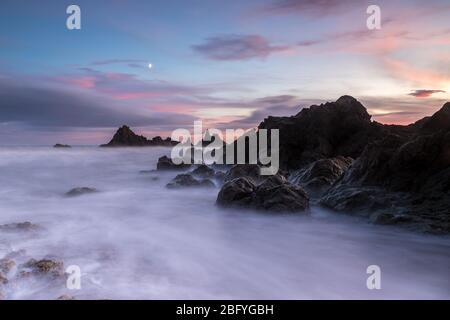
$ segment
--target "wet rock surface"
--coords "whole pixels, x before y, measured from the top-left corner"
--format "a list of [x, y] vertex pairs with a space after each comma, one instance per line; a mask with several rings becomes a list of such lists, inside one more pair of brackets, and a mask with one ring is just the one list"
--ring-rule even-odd
[[208, 188], [215, 187], [215, 185], [211, 180], [207, 179], [198, 179], [194, 178], [191, 174], [179, 174], [170, 182], [165, 186], [170, 189], [175, 189], [189, 187], [197, 187]]
[[309, 208], [309, 197], [303, 189], [288, 182], [283, 176], [277, 175], [269, 177], [259, 184], [255, 184], [254, 180], [249, 177], [240, 177], [227, 182], [223, 185], [218, 195], [216, 203], [222, 207], [243, 207], [266, 211], [279, 212], [307, 212]]
[[317, 160], [305, 168], [291, 174], [289, 180], [293, 183], [302, 186], [311, 196], [320, 197], [324, 192], [328, 190], [333, 183], [342, 176], [344, 172], [348, 169], [353, 160], [352, 158], [339, 156], [334, 158]]

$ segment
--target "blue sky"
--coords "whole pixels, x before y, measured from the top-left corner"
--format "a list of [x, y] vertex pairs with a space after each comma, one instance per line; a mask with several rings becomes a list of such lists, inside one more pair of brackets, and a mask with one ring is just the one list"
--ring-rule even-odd
[[[76, 144], [95, 144], [105, 142], [118, 126], [125, 123], [150, 136], [158, 134], [167, 135], [175, 128], [191, 126], [194, 120], [202, 119], [206, 125], [222, 128], [248, 128], [256, 126], [268, 115], [291, 115], [311, 104], [334, 100], [345, 94], [353, 95], [367, 107], [375, 120], [385, 123], [410, 123], [439, 109], [450, 96], [450, 3], [446, 1], [376, 1], [381, 8], [382, 26], [381, 30], [368, 30], [366, 26], [366, 8], [371, 2], [351, 0], [339, 0], [195, 1], [97, 1], [4, 1], [0, 2], [0, 144], [51, 144], [57, 141]], [[67, 30], [66, 25], [66, 7], [75, 3], [81, 7], [81, 30]]]

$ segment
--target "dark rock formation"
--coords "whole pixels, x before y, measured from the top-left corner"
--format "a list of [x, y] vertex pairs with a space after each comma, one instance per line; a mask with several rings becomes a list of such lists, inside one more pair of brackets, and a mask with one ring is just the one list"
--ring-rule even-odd
[[170, 158], [166, 156], [163, 156], [159, 158], [157, 164], [157, 170], [186, 170], [192, 166], [189, 164], [174, 164], [171, 158]]
[[78, 187], [72, 189], [65, 194], [66, 196], [71, 197], [80, 196], [86, 194], [90, 194], [98, 192], [98, 190], [94, 188], [86, 187]]
[[211, 168], [204, 164], [200, 165], [192, 171], [192, 174], [198, 177], [203, 178], [210, 178], [214, 177], [215, 173], [215, 170]]
[[274, 212], [306, 212], [309, 207], [309, 199], [305, 191], [301, 188], [290, 183], [283, 177], [279, 175], [269, 177], [260, 184], [256, 185], [253, 179], [249, 177], [242, 177], [234, 179], [225, 183], [218, 194], [217, 201], [218, 205], [224, 207], [241, 207]]
[[259, 129], [279, 129], [280, 135], [280, 168], [291, 170], [299, 169], [317, 160], [341, 156], [357, 158], [368, 143], [379, 139], [390, 132], [405, 136], [409, 136], [415, 128], [402, 126], [389, 126], [370, 121], [371, 117], [361, 103], [349, 96], [344, 96], [335, 101], [302, 109], [297, 115], [289, 117], [268, 117], [259, 125]]
[[55, 259], [50, 259], [46, 258], [46, 259], [39, 260], [31, 259], [27, 262], [19, 267], [22, 271], [20, 273], [22, 277], [27, 277], [31, 275], [46, 276], [50, 276], [54, 278], [60, 277], [64, 275], [64, 264], [62, 261]]
[[179, 142], [173, 141], [169, 138], [163, 139], [159, 136], [152, 138], [154, 139], [149, 140], [145, 137], [141, 135], [137, 135], [127, 126], [125, 125], [120, 128], [117, 131], [110, 142], [108, 144], [100, 145], [103, 147], [132, 147], [155, 146], [173, 146]]
[[217, 171], [212, 168], [211, 167], [204, 164], [200, 164], [190, 173], [194, 176], [198, 178], [207, 179], [214, 179], [218, 184], [222, 184], [225, 178], [225, 173], [221, 171]]
[[290, 175], [290, 181], [303, 187], [311, 196], [320, 196], [329, 189], [332, 184], [345, 172], [353, 161], [351, 158], [339, 156], [334, 158], [317, 160], [305, 168], [298, 171]]
[[20, 223], [15, 223], [0, 225], [0, 231], [9, 232], [23, 232], [36, 231], [41, 229], [41, 227], [37, 225], [30, 222], [22, 222]]
[[54, 145], [54, 148], [71, 148], [71, 146], [66, 144], [60, 144], [58, 143]]
[[323, 197], [320, 202], [326, 206], [339, 211], [352, 212], [356, 211], [366, 213], [374, 222], [391, 223], [408, 223], [415, 224], [426, 231], [450, 233], [450, 162], [450, 106], [448, 102], [445, 106], [431, 117], [423, 119], [415, 124], [416, 132], [406, 140], [402, 135], [390, 134], [382, 139], [369, 143], [362, 154], [350, 167], [342, 177]]
[[262, 180], [262, 177], [260, 172], [260, 168], [258, 165], [254, 164], [237, 164], [239, 165], [235, 165], [225, 174], [224, 181], [227, 182], [233, 180], [240, 177], [244, 177], [244, 176], [251, 180], [254, 184], [256, 184]]
[[214, 183], [211, 180], [207, 179], [202, 179], [198, 180], [194, 178], [191, 174], [178, 174], [172, 181], [167, 184], [167, 188], [176, 189], [176, 188], [193, 187], [215, 187]]

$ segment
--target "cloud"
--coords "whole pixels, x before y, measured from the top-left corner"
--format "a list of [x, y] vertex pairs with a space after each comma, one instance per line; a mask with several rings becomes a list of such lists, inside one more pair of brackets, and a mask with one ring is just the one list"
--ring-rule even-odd
[[271, 44], [264, 37], [257, 35], [223, 35], [221, 36], [211, 37], [206, 39], [206, 41], [202, 44], [192, 46], [193, 50], [203, 55], [207, 58], [213, 60], [229, 61], [230, 60], [246, 60], [254, 58], [264, 58], [275, 52], [285, 51], [290, 48], [286, 46], [275, 46]]
[[159, 112], [145, 114], [136, 109], [124, 109], [117, 105], [113, 105], [111, 100], [103, 98], [81, 95], [68, 91], [55, 88], [41, 87], [25, 84], [12, 83], [0, 80], [0, 100], [2, 101], [0, 109], [0, 123], [7, 124], [15, 123], [37, 128], [56, 128], [62, 130], [75, 127], [85, 128], [116, 127], [126, 123], [132, 126], [156, 126], [160, 128], [168, 126], [176, 127], [194, 120], [192, 116], [179, 114]]
[[147, 62], [145, 60], [131, 59], [108, 59], [104, 60], [93, 61], [91, 64], [91, 65], [96, 66], [102, 65], [117, 64], [126, 64], [139, 63], [143, 63]]
[[436, 90], [418, 89], [420, 90], [415, 90], [407, 95], [410, 95], [419, 98], [424, 98], [429, 97], [432, 95], [436, 93], [444, 93], [447, 91], [441, 90]]
[[148, 61], [144, 60], [136, 59], [105, 59], [107, 60], [102, 60], [94, 61], [89, 65], [94, 66], [100, 66], [116, 64], [122, 64], [126, 65], [131, 68], [147, 68], [148, 64]]
[[82, 74], [69, 74], [64, 76], [56, 77], [54, 80], [59, 83], [67, 84], [80, 89], [91, 90], [116, 100], [136, 100], [145, 98], [172, 97], [179, 95], [190, 95], [208, 92], [201, 88], [197, 88], [170, 83], [165, 81], [153, 80], [142, 80], [135, 75], [130, 73], [108, 72], [104, 72], [89, 68], [79, 68]]

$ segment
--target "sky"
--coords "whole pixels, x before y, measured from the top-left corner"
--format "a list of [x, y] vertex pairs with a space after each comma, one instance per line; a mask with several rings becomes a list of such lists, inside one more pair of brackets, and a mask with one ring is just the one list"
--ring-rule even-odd
[[[28, 1], [20, 0], [1, 0], [0, 5], [0, 145], [47, 145], [59, 142], [80, 145], [106, 143], [119, 126], [127, 123], [137, 132], [151, 137], [156, 135], [169, 136], [175, 128], [191, 128], [195, 120], [202, 120], [205, 127], [246, 129], [255, 127], [267, 116], [295, 115], [304, 107], [336, 100], [343, 95], [351, 95], [361, 101], [376, 122], [392, 124], [409, 124], [438, 110], [450, 97], [450, 0], [415, 1], [411, 0], [382, 1], [346, 0], [167, 0], [163, 1], [135, 0], [53, 0]], [[81, 30], [68, 30], [66, 8], [73, 3], [81, 8]], [[377, 4], [381, 11], [381, 29], [369, 30], [366, 24], [368, 17], [367, 6]]]

